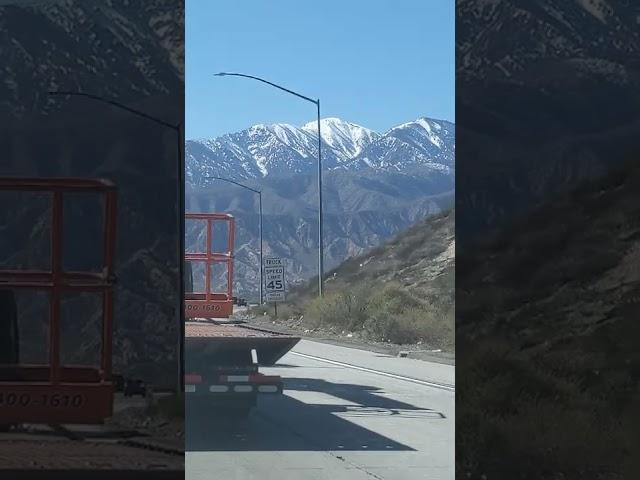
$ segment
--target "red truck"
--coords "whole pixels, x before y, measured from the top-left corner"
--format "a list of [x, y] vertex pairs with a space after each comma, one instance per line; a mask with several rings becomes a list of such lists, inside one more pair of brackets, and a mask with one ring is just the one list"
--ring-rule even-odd
[[[300, 338], [260, 329], [228, 320], [233, 313], [233, 272], [235, 229], [234, 219], [230, 214], [214, 213], [190, 213], [186, 215], [187, 221], [203, 222], [206, 241], [204, 251], [185, 253], [185, 387], [187, 405], [202, 404], [224, 408], [225, 412], [240, 416], [248, 415], [257, 402], [260, 395], [277, 395], [283, 392], [283, 383], [281, 377], [264, 375], [259, 371], [259, 367], [273, 365], [299, 342]], [[226, 226], [226, 246], [215, 252], [214, 243], [223, 243], [213, 236], [219, 224]], [[203, 277], [204, 281], [196, 285], [193, 281]]]

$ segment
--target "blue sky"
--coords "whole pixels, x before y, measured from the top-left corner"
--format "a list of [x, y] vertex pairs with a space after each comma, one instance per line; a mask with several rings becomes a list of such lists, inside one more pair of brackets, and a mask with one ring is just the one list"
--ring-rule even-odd
[[322, 117], [338, 117], [381, 132], [391, 127], [423, 116], [454, 121], [455, 103], [454, 0], [215, 0], [186, 0], [186, 138], [210, 138], [243, 129], [255, 124], [283, 122], [299, 126], [316, 118], [315, 105], [253, 80], [235, 77], [213, 77], [214, 73], [221, 71], [236, 72], [262, 77], [312, 98], [321, 98]]

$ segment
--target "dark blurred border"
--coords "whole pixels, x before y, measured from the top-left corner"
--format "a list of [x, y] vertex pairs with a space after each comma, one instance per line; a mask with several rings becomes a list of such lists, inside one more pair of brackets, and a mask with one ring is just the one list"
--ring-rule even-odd
[[[107, 422], [106, 430], [144, 429], [148, 443], [167, 445], [173, 450], [183, 450], [184, 418], [182, 399], [182, 260], [184, 241], [184, 0], [45, 0], [0, 2], [0, 62], [4, 68], [0, 85], [0, 176], [105, 178], [115, 182], [118, 193], [115, 311], [113, 369], [132, 384], [146, 386], [131, 400], [118, 393], [116, 415]], [[49, 260], [42, 246], [48, 213], [29, 200], [13, 203], [5, 198], [0, 214], [2, 234], [0, 260], [3, 266], [37, 264]], [[100, 345], [92, 333], [100, 324], [99, 313], [90, 301], [74, 305], [62, 336], [71, 349], [64, 354], [73, 362], [84, 362]], [[77, 220], [69, 229], [71, 240], [67, 261], [87, 268], [98, 227], [92, 225], [91, 207], [80, 199], [69, 215]], [[46, 302], [18, 297], [21, 353], [36, 355], [43, 345], [30, 344], [29, 334], [46, 331]], [[163, 459], [154, 458], [158, 474], [183, 478], [184, 460], [173, 455], [162, 468]], [[138, 448], [129, 459], [114, 466], [113, 474], [120, 476], [131, 464], [138, 473], [152, 449]], [[23, 465], [69, 465], [69, 469], [86, 468], [64, 458], [32, 458], [26, 443]], [[11, 433], [0, 433], [0, 457], [16, 450]], [[0, 477], [3, 468], [22, 468], [18, 453], [0, 460]], [[18, 224], [22, 237], [11, 236]]]
[[640, 356], [638, 351], [640, 300], [640, 66], [639, 3], [622, 1], [486, 0], [457, 0], [456, 5], [456, 122], [457, 126], [456, 231], [456, 379], [456, 477], [462, 479], [512, 478], [531, 479], [637, 478], [640, 441]]

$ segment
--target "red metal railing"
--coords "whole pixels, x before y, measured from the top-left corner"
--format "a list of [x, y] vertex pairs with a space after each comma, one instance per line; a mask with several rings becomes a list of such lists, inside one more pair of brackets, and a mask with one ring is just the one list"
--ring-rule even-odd
[[[42, 192], [51, 194], [50, 270], [26, 270], [8, 269], [0, 270], [0, 288], [43, 290], [49, 292], [49, 365], [3, 365], [0, 369], [0, 423], [10, 420], [17, 422], [48, 422], [87, 423], [100, 422], [111, 415], [113, 402], [112, 365], [112, 344], [114, 299], [113, 295], [116, 230], [116, 186], [107, 180], [70, 178], [48, 179], [10, 178], [0, 178], [0, 191]], [[103, 250], [103, 267], [100, 273], [84, 271], [63, 271], [63, 203], [65, 194], [87, 192], [103, 195], [104, 201]], [[101, 292], [103, 301], [102, 348], [99, 368], [60, 365], [60, 346], [61, 301], [63, 293]], [[47, 403], [47, 399], [57, 399]]]
[[[204, 252], [185, 252], [185, 260], [189, 262], [201, 262], [205, 264], [204, 271], [205, 277], [204, 290], [185, 293], [185, 318], [222, 318], [229, 317], [233, 312], [233, 253], [235, 238], [235, 222], [232, 215], [219, 213], [187, 213], [185, 216], [186, 220], [198, 220], [206, 222], [206, 247]], [[215, 222], [227, 222], [227, 252], [212, 252], [213, 238], [213, 228]], [[217, 264], [224, 264], [226, 268], [226, 292], [213, 292], [211, 282], [212, 267]]]

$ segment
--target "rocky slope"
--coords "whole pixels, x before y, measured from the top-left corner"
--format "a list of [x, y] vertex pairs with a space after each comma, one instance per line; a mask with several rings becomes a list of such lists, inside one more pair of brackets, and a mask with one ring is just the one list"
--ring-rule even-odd
[[[376, 346], [404, 345], [406, 349], [434, 352], [450, 358], [455, 354], [454, 326], [455, 244], [455, 210], [448, 210], [419, 221], [387, 241], [361, 255], [349, 259], [326, 274], [323, 299], [317, 298], [317, 283], [313, 281], [294, 289], [289, 296], [287, 304], [279, 306], [276, 326], [302, 331], [306, 335]], [[253, 322], [262, 323], [257, 317]]]
[[398, 283], [409, 292], [424, 301], [453, 306], [454, 302], [455, 266], [455, 210], [449, 210], [420, 220], [408, 229], [404, 230], [379, 246], [347, 261], [327, 273], [326, 288], [328, 292], [345, 290], [361, 284], [378, 285], [382, 288], [385, 284]]

